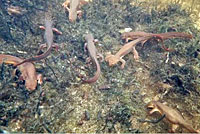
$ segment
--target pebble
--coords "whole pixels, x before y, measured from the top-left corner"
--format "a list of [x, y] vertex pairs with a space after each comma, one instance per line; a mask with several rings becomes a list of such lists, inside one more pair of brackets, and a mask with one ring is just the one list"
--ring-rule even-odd
[[132, 31], [132, 28], [125, 28], [124, 30], [125, 32], [129, 32]]

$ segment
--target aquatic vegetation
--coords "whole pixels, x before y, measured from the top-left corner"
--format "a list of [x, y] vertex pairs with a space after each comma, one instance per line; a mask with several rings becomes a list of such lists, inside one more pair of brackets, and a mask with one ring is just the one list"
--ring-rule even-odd
[[[51, 0], [45, 1], [38, 0], [34, 1], [16, 1], [0, 3], [1, 10], [0, 13], [2, 20], [0, 31], [1, 48], [0, 52], [14, 55], [18, 57], [31, 57], [35, 55], [40, 47], [40, 44], [44, 43], [42, 31], [39, 26], [43, 25], [45, 12], [48, 8], [52, 13], [53, 24], [63, 35], [54, 34], [54, 42], [60, 46], [57, 52], [52, 51], [50, 55], [42, 61], [35, 63], [36, 71], [44, 75], [44, 83], [31, 93], [26, 90], [22, 80], [19, 85], [13, 84], [18, 82], [18, 75], [14, 76], [17, 78], [10, 79], [12, 66], [1, 64], [0, 77], [1, 86], [0, 95], [0, 107], [2, 108], [0, 112], [0, 125], [8, 128], [12, 132], [74, 132], [78, 133], [113, 132], [169, 132], [165, 129], [166, 125], [160, 124], [153, 125], [149, 123], [145, 125], [137, 121], [138, 118], [146, 117], [145, 104], [152, 100], [157, 99], [169, 102], [170, 106], [176, 107], [183, 113], [192, 120], [194, 128], [200, 128], [199, 117], [196, 113], [199, 113], [199, 78], [199, 38], [199, 32], [194, 26], [190, 18], [188, 13], [181, 9], [179, 5], [170, 5], [166, 9], [158, 11], [154, 9], [148, 11], [148, 9], [138, 5], [132, 5], [129, 0], [117, 1], [94, 0], [81, 7], [83, 13], [81, 18], [71, 23], [65, 10], [62, 6], [63, 1], [57, 0]], [[154, 45], [147, 41], [144, 47], [137, 45], [136, 48], [140, 54], [140, 58], [138, 62], [132, 60], [133, 56], [129, 55], [124, 57], [127, 66], [122, 70], [117, 66], [110, 68], [105, 61], [101, 63], [101, 75], [95, 83], [91, 84], [83, 84], [79, 74], [90, 77], [97, 70], [92, 66], [85, 64], [88, 54], [84, 53], [85, 33], [90, 32], [99, 40], [100, 45], [96, 45], [97, 50], [105, 55], [108, 51], [114, 53], [118, 51], [124, 43], [121, 39], [121, 35], [120, 30], [129, 26], [134, 31], [143, 31], [151, 33], [182, 32], [192, 34], [194, 38], [189, 41], [186, 39], [170, 39], [165, 41], [166, 48], [174, 48], [175, 51], [169, 53], [164, 51], [158, 45]], [[7, 5], [14, 5], [25, 9], [21, 17], [7, 14]], [[106, 85], [110, 88], [99, 88]]]

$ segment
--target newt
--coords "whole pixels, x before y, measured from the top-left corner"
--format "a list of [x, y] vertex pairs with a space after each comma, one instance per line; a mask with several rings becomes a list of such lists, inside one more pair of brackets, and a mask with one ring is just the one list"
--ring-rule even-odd
[[49, 19], [45, 18], [45, 34], [44, 36], [46, 40], [46, 43], [48, 47], [46, 51], [46, 52], [43, 53], [43, 54], [36, 56], [26, 59], [19, 63], [14, 66], [18, 66], [26, 62], [32, 62], [39, 61], [46, 58], [51, 52], [51, 51], [53, 47], [53, 36], [52, 25], [52, 21]]
[[161, 37], [163, 41], [164, 40], [172, 38], [187, 38], [191, 39], [194, 37], [190, 34], [189, 34], [181, 32], [173, 32], [159, 33], [157, 34], [144, 32], [137, 31], [139, 32], [127, 32], [123, 33], [121, 37], [122, 39], [126, 39], [127, 42], [128, 40], [129, 39], [134, 40], [140, 37], [142, 37], [152, 35], [156, 36], [157, 35]]
[[82, 10], [81, 12], [80, 7], [88, 3], [84, 0], [67, 0], [61, 5], [65, 8], [66, 8], [69, 13], [69, 21], [71, 22], [75, 22], [78, 16], [79, 19], [82, 15]]
[[149, 115], [151, 115], [155, 112], [159, 112], [162, 116], [165, 115], [165, 119], [172, 124], [171, 130], [169, 131], [174, 132], [175, 132], [176, 129], [180, 126], [186, 129], [191, 133], [198, 133], [198, 131], [194, 129], [191, 125], [186, 122], [181, 114], [176, 110], [170, 107], [169, 107], [166, 105], [157, 101], [153, 101], [148, 104], [147, 103], [147, 108], [152, 110], [150, 112], [149, 110]]
[[[35, 89], [37, 85], [37, 83], [41, 84], [42, 82], [42, 75], [40, 74], [36, 74], [36, 70], [34, 65], [30, 62], [25, 62], [27, 63], [22, 64], [16, 67], [20, 70], [21, 74], [21, 76], [20, 76], [24, 81], [25, 79], [25, 85], [27, 89], [31, 91], [35, 90]], [[0, 54], [0, 64], [4, 63], [8, 64], [12, 64], [15, 65], [22, 62], [23, 60], [23, 59], [13, 56], [4, 54]]]
[[[134, 40], [141, 37], [152, 35], [156, 36], [160, 36], [162, 39], [163, 40], [169, 39], [172, 38], [186, 38], [191, 39], [194, 37], [190, 34], [189, 34], [181, 32], [172, 32], [160, 33], [156, 33], [158, 34], [143, 32], [140, 31], [136, 32], [126, 32], [121, 35], [121, 38], [126, 40], [127, 43], [130, 40]], [[168, 51], [172, 51], [171, 50], [165, 47], [164, 44], [162, 46], [164, 50]], [[141, 43], [143, 44], [147, 41], [146, 40]]]
[[123, 57], [132, 51], [134, 55], [134, 59], [137, 60], [139, 59], [139, 56], [137, 50], [135, 48], [137, 44], [150, 39], [154, 37], [162, 41], [162, 38], [161, 37], [156, 35], [157, 36], [151, 35], [147, 35], [149, 36], [146, 36], [138, 38], [137, 39], [130, 42], [129, 42], [122, 47], [115, 55], [109, 54], [108, 53], [105, 59], [105, 62], [106, 60], [109, 64], [109, 66], [112, 66], [118, 63], [119, 62], [123, 63], [121, 65], [122, 70], [124, 68], [125, 64], [126, 63], [124, 59], [122, 59]]
[[96, 68], [97, 70], [94, 76], [88, 79], [83, 79], [82, 78], [83, 82], [88, 83], [93, 83], [97, 81], [101, 73], [101, 70], [100, 65], [97, 59], [97, 55], [101, 56], [98, 52], [97, 54], [97, 50], [94, 43], [94, 38], [92, 34], [86, 34], [85, 37], [85, 39], [87, 43], [85, 43], [85, 49], [86, 47], [89, 53], [89, 55], [92, 61], [96, 64]]

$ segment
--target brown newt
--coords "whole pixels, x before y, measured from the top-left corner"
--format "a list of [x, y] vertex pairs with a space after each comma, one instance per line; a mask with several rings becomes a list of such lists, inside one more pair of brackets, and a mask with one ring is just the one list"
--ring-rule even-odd
[[[181, 32], [173, 32], [159, 33], [157, 34], [144, 32], [137, 31], [139, 32], [126, 32], [122, 34], [121, 38], [126, 40], [127, 43], [129, 39], [130, 40], [134, 40], [140, 37], [142, 37], [152, 35], [157, 36], [157, 35], [161, 37], [163, 41], [164, 40], [172, 38], [186, 38], [191, 39], [194, 37], [190, 34], [189, 34]], [[162, 47], [166, 50], [167, 50], [165, 47], [165, 46]], [[143, 42], [143, 43], [144, 44], [146, 41]]]
[[135, 40], [136, 39], [140, 37], [152, 35], [156, 36], [157, 35], [161, 37], [163, 41], [164, 40], [172, 38], [187, 38], [191, 39], [194, 37], [190, 34], [189, 34], [181, 32], [173, 32], [159, 33], [157, 34], [144, 32], [137, 31], [139, 32], [127, 32], [123, 33], [121, 37], [123, 38], [121, 39], [126, 39], [126, 41], [128, 41], [127, 39]]
[[77, 18], [78, 15], [79, 19], [82, 15], [82, 10], [81, 12], [80, 7], [88, 3], [84, 0], [67, 0], [61, 5], [64, 7], [68, 10], [69, 14], [69, 21], [71, 22], [75, 22]]
[[151, 35], [147, 35], [149, 36], [146, 36], [138, 38], [137, 39], [130, 42], [124, 45], [115, 55], [109, 54], [106, 56], [105, 61], [107, 61], [109, 64], [109, 66], [112, 66], [118, 63], [119, 62], [123, 63], [121, 65], [122, 70], [124, 68], [125, 64], [126, 63], [124, 59], [122, 59], [123, 57], [132, 51], [134, 55], [134, 59], [136, 60], [140, 58], [139, 57], [137, 50], [135, 48], [137, 44], [150, 39], [154, 37], [161, 40], [163, 39], [161, 37], [156, 35], [157, 36]]
[[43, 54], [36, 56], [26, 59], [19, 63], [14, 66], [18, 66], [26, 62], [33, 62], [38, 61], [44, 59], [50, 54], [53, 47], [53, 36], [52, 25], [52, 21], [49, 19], [45, 18], [45, 34], [44, 36], [46, 40], [46, 43], [48, 47], [46, 51], [46, 52], [43, 53]]
[[[37, 79], [39, 84], [39, 81], [41, 85], [42, 81], [42, 75], [40, 74], [36, 74], [36, 70], [34, 65], [30, 62], [25, 62], [27, 63], [22, 64], [16, 67], [20, 70], [21, 73], [21, 77], [24, 81], [25, 79], [25, 84], [26, 88], [30, 90], [31, 91], [35, 89], [37, 85]], [[11, 64], [15, 65], [23, 61], [23, 59], [13, 56], [10, 55], [0, 54], [0, 64], [4, 63], [9, 64]]]
[[165, 119], [172, 124], [171, 131], [171, 132], [175, 132], [175, 131], [178, 127], [179, 126], [180, 126], [186, 129], [191, 133], [198, 133], [198, 131], [192, 128], [192, 126], [186, 122], [181, 114], [176, 110], [170, 107], [168, 107], [168, 106], [157, 101], [153, 101], [148, 104], [147, 103], [147, 108], [152, 110], [150, 111], [149, 112], [150, 115], [154, 113], [155, 112], [159, 112], [162, 116], [165, 115]]
[[[164, 40], [172, 38], [186, 38], [191, 39], [194, 37], [190, 34], [189, 34], [181, 32], [172, 32], [160, 33], [156, 34], [152, 33], [143, 32], [137, 31], [139, 32], [126, 32], [122, 34], [121, 38], [126, 40], [127, 43], [129, 39], [130, 40], [134, 40], [140, 37], [148, 36], [150, 35], [159, 36], [163, 39], [161, 40]], [[164, 44], [162, 44], [162, 48], [167, 51], [171, 51], [173, 49], [169, 49], [164, 46]], [[146, 40], [141, 43], [143, 44], [147, 41]]]
[[86, 36], [85, 34], [85, 39], [87, 42], [85, 45], [85, 46], [87, 49], [89, 53], [89, 55], [91, 59], [96, 65], [97, 70], [95, 74], [92, 78], [87, 79], [83, 79], [84, 82], [87, 83], [92, 83], [96, 82], [99, 77], [101, 73], [101, 70], [100, 65], [97, 59], [97, 55], [98, 55], [102, 56], [99, 54], [97, 54], [97, 50], [94, 43], [94, 38], [92, 34], [87, 34]]

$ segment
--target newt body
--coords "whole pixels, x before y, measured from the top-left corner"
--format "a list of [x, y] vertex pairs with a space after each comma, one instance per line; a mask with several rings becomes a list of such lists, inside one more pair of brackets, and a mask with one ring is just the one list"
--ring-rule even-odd
[[87, 3], [86, 1], [82, 0], [67, 0], [61, 5], [63, 6], [68, 10], [69, 14], [69, 21], [71, 22], [75, 22], [78, 16], [80, 18], [82, 15], [82, 11], [80, 9], [81, 6]]
[[129, 39], [134, 40], [138, 38], [151, 35], [155, 36], [159, 36], [163, 39], [161, 40], [164, 40], [172, 38], [188, 38], [190, 39], [194, 37], [190, 34], [179, 32], [173, 32], [161, 33], [157, 34], [151, 33], [142, 32], [138, 31], [139, 32], [126, 32], [122, 34], [122, 39], [126, 39], [127, 42], [128, 40]]
[[171, 123], [172, 123], [172, 126], [171, 131], [174, 132], [175, 132], [176, 128], [179, 126], [183, 127], [189, 131], [189, 132], [194, 133], [198, 133], [198, 131], [192, 128], [192, 126], [186, 122], [180, 113], [174, 109], [171, 108], [157, 101], [154, 101], [150, 102], [147, 106], [147, 108], [151, 108], [152, 109], [149, 113], [150, 115], [157, 111], [158, 112], [162, 115], [165, 115], [166, 120]]
[[85, 40], [88, 42], [85, 44], [89, 53], [89, 55], [91, 59], [96, 65], [97, 70], [94, 76], [93, 77], [86, 80], [87, 79], [83, 79], [84, 82], [88, 83], [92, 83], [96, 82], [99, 77], [101, 73], [101, 70], [100, 65], [97, 59], [97, 50], [94, 43], [94, 38], [92, 34], [88, 34], [85, 36]]
[[45, 37], [48, 48], [47, 48], [46, 52], [43, 53], [43, 54], [36, 56], [26, 59], [19, 63], [14, 66], [18, 66], [26, 62], [32, 62], [39, 61], [46, 58], [51, 52], [51, 51], [53, 47], [53, 36], [52, 25], [52, 21], [47, 19], [45, 19], [45, 33], [44, 37]]
[[77, 12], [80, 1], [81, 0], [70, 0], [70, 5], [69, 14], [69, 18], [70, 22], [74, 22], [77, 18]]
[[[27, 62], [23, 64], [22, 64], [16, 67], [20, 70], [21, 74], [21, 76], [25, 81], [25, 85], [27, 89], [31, 90], [31, 91], [35, 89], [37, 85], [37, 80], [41, 81], [42, 76], [39, 73], [37, 76], [35, 67], [31, 62]], [[0, 55], [0, 64], [5, 63], [7, 64], [11, 64], [15, 65], [23, 61], [24, 60], [17, 57], [9, 55], [1, 54]]]
[[123, 63], [121, 65], [122, 70], [124, 68], [125, 64], [126, 63], [124, 59], [122, 59], [124, 56], [132, 51], [134, 55], [134, 59], [136, 59], [136, 61], [139, 57], [138, 53], [135, 48], [137, 44], [146, 40], [148, 40], [154, 37], [158, 38], [158, 39], [162, 40], [160, 36], [149, 35], [147, 36], [141, 37], [126, 44], [114, 55], [110, 54], [107, 55], [105, 59], [109, 64], [109, 66], [112, 66], [118, 63], [119, 62]]
[[[62, 32], [56, 28], [53, 27], [52, 29], [54, 33], [59, 34], [57, 35], [62, 35]], [[45, 26], [39, 26], [40, 29], [45, 30]]]

